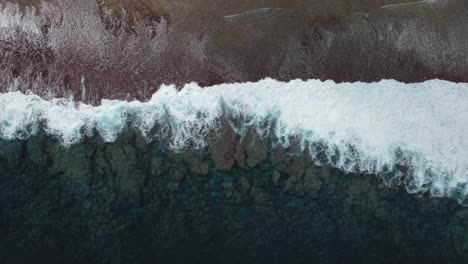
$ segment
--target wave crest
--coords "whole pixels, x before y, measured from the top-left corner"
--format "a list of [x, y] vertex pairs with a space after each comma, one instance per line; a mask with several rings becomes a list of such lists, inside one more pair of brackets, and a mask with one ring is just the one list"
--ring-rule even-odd
[[462, 200], [467, 196], [468, 170], [468, 92], [468, 84], [434, 80], [413, 84], [405, 84], [395, 81], [387, 80], [376, 83], [345, 83], [337, 84], [332, 81], [293, 81], [285, 83], [269, 79], [254, 83], [226, 84], [203, 88], [194, 83], [186, 85], [180, 92], [173, 86], [163, 86], [148, 102], [108, 100], [103, 100], [100, 106], [93, 106], [64, 99], [44, 100], [35, 95], [15, 92], [0, 95], [0, 135], [3, 140], [25, 139], [37, 133], [42, 126], [47, 134], [57, 138], [66, 146], [78, 143], [86, 136], [92, 136], [96, 131], [106, 142], [114, 141], [125, 128], [138, 128], [148, 141], [157, 137], [169, 141], [173, 149], [180, 151], [187, 147], [205, 147], [208, 134], [224, 125], [228, 124], [242, 137], [250, 128], [284, 146], [299, 143], [303, 149], [307, 149], [316, 163], [328, 163], [347, 172], [371, 173], [380, 175], [384, 178], [392, 174], [388, 182], [400, 182], [403, 174], [411, 175], [410, 180], [404, 183], [410, 192], [421, 192], [430, 191], [432, 195], [456, 197]]

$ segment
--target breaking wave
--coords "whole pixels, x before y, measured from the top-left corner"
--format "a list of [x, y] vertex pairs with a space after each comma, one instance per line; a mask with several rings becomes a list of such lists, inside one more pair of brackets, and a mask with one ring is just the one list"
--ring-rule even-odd
[[304, 81], [296, 80], [286, 83], [268, 79], [253, 83], [225, 84], [202, 88], [192, 82], [179, 91], [173, 86], [162, 86], [148, 102], [133, 101], [103, 100], [98, 107], [65, 99], [45, 100], [36, 95], [11, 92], [0, 95], [0, 138], [4, 140], [24, 140], [44, 129], [47, 134], [57, 138], [65, 147], [78, 143], [86, 136], [92, 136], [97, 133], [107, 142], [114, 141], [125, 128], [138, 129], [149, 141], [157, 137], [169, 140], [173, 149], [179, 151], [187, 147], [204, 147], [208, 133], [229, 123], [241, 137], [250, 129], [254, 129], [265, 137], [271, 137], [278, 144], [286, 146], [299, 143], [301, 147], [309, 151], [313, 159], [319, 164], [328, 163], [347, 172], [370, 173], [388, 177], [388, 183], [405, 185], [409, 192], [429, 192], [436, 197], [452, 197], [463, 201], [468, 193], [468, 84], [436, 80], [432, 80], [421, 83], [406, 84], [391, 80], [385, 80], [375, 83], [339, 83], [314, 80]]

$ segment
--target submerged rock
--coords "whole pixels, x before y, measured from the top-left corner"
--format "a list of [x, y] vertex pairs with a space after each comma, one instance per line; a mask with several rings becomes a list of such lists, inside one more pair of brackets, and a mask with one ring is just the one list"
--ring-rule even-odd
[[[271, 151], [265, 149], [271, 138], [259, 138], [254, 132], [240, 140], [233, 131], [225, 127], [204, 150], [187, 148], [178, 154], [166, 147], [170, 145], [158, 140], [151, 141], [145, 148], [137, 147], [138, 143], [123, 135], [114, 143], [103, 143], [99, 137], [86, 138], [84, 142], [70, 147], [63, 147], [47, 136], [36, 135], [25, 141], [0, 141], [0, 260], [4, 263], [35, 263], [45, 258], [50, 263], [71, 262], [108, 263], [137, 262], [141, 263], [198, 261], [206, 263], [237, 263], [282, 262], [305, 263], [313, 259], [320, 262], [338, 263], [345, 258], [359, 258], [362, 263], [397, 263], [413, 261], [464, 263], [468, 260], [467, 233], [467, 211], [453, 200], [408, 194], [402, 186], [385, 187], [376, 175], [345, 174], [327, 165], [317, 166], [307, 154], [294, 147], [284, 149], [278, 145]], [[232, 156], [239, 141], [245, 150], [248, 164], [242, 164]], [[21, 146], [27, 146], [27, 152], [19, 155]]]
[[232, 129], [229, 125], [225, 125], [220, 131], [216, 131], [211, 134], [208, 143], [211, 149], [211, 157], [215, 165], [219, 170], [228, 171], [235, 165], [234, 152], [235, 154], [235, 146], [238, 139], [238, 136]]

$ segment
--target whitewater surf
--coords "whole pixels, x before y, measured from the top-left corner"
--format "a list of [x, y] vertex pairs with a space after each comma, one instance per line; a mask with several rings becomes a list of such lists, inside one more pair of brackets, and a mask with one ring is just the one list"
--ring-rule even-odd
[[108, 263], [249, 263], [370, 263], [468, 263], [468, 54], [466, 50], [468, 16], [466, 0], [381, 0], [377, 1], [319, 0], [238, 0], [234, 1], [186, 0], [0, 0], [0, 263]]
[[[205, 147], [207, 134], [228, 122], [241, 137], [252, 128], [264, 137], [272, 136], [284, 147], [289, 147], [293, 138], [300, 141], [301, 148], [307, 149], [317, 164], [323, 163], [332, 165], [347, 172], [356, 172], [378, 174], [394, 172], [398, 166], [405, 166], [413, 178], [406, 186], [411, 193], [429, 191], [434, 196], [453, 197], [463, 201], [467, 195], [468, 173], [468, 118], [468, 84], [435, 80], [410, 85], [389, 80], [374, 83], [345, 83], [337, 84], [331, 81], [293, 81], [286, 83], [270, 80], [266, 80], [256, 83], [227, 84], [203, 88], [194, 84], [186, 85], [180, 92], [172, 86], [164, 86], [147, 102], [131, 101], [103, 100], [100, 106], [92, 106], [66, 99], [44, 100], [32, 94], [10, 93], [0, 95], [0, 136], [5, 140], [25, 139], [37, 133], [41, 123], [49, 135], [57, 138], [65, 146], [80, 143], [84, 136], [92, 136], [95, 131], [107, 142], [113, 142], [125, 128], [136, 128], [149, 141], [156, 137], [167, 137], [175, 151], [183, 151], [186, 146]], [[325, 155], [326, 159], [318, 160], [319, 155]], [[265, 128], [264, 123], [271, 123], [270, 127]], [[231, 117], [237, 122], [229, 122]]]

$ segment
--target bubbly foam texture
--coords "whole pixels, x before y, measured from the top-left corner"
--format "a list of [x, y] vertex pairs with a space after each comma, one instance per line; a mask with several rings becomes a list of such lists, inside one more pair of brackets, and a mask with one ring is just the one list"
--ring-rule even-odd
[[1, 6], [1, 0], [0, 3], [0, 34], [4, 31], [13, 29], [18, 28], [25, 32], [34, 33], [39, 33], [40, 30], [38, 26], [40, 19], [37, 15], [34, 14], [35, 10], [31, 8], [27, 9], [23, 13], [18, 10], [20, 10], [18, 5], [11, 5]]
[[[201, 89], [197, 84], [188, 84], [180, 92], [172, 86], [163, 86], [148, 102], [103, 100], [100, 106], [93, 106], [62, 99], [44, 100], [37, 96], [13, 92], [0, 95], [0, 137], [5, 140], [25, 139], [38, 132], [41, 123], [49, 135], [56, 137], [66, 146], [80, 142], [85, 135], [91, 136], [96, 130], [107, 142], [114, 141], [128, 125], [140, 130], [148, 140], [158, 137], [167, 136], [175, 150], [181, 150], [189, 144], [201, 147], [206, 143], [207, 134], [228, 119], [222, 118], [228, 116], [240, 120], [234, 125], [237, 132], [244, 134], [248, 128], [257, 128], [261, 133], [266, 120], [274, 124], [272, 132], [281, 145], [289, 146], [291, 137], [300, 139], [302, 146], [310, 151], [313, 158], [326, 156], [327, 163], [349, 172], [374, 173], [380, 175], [395, 171], [398, 166], [405, 166], [411, 174], [411, 181], [405, 183], [410, 192], [430, 191], [433, 196], [450, 196], [463, 200], [467, 194], [468, 174], [468, 84], [434, 80], [412, 84], [406, 84], [390, 80], [386, 80], [376, 83], [347, 83], [337, 84], [331, 81], [293, 81], [286, 83], [268, 79], [256, 83], [224, 84]], [[327, 147], [317, 149], [317, 144]]]

